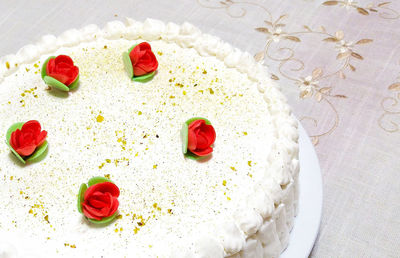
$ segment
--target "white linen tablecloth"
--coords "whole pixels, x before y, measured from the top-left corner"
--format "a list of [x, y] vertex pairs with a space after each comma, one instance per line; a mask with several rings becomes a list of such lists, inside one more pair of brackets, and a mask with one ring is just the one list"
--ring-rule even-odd
[[319, 156], [324, 182], [324, 202], [322, 222], [319, 235], [312, 253], [311, 257], [400, 257], [400, 29], [400, 1], [346, 0], [336, 1], [314, 0], [228, 0], [124, 1], [120, 0], [96, 1], [92, 0], [70, 1], [48, 0], [0, 0], [0, 56], [16, 52], [24, 45], [37, 42], [43, 34], [59, 34], [70, 28], [80, 28], [92, 22], [102, 26], [108, 21], [130, 17], [142, 21], [147, 18], [152, 18], [179, 23], [187, 21], [199, 27], [203, 31], [217, 36], [237, 47], [254, 54], [255, 58], [269, 67], [273, 78], [279, 82], [295, 113], [309, 133]]

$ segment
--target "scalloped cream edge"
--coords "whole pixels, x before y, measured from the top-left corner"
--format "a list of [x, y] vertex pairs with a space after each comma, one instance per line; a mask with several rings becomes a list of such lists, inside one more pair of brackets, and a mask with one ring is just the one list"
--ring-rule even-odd
[[[247, 74], [249, 79], [257, 83], [259, 91], [268, 105], [272, 120], [276, 129], [274, 145], [268, 157], [269, 166], [266, 170], [264, 179], [257, 182], [254, 192], [248, 196], [249, 207], [237, 211], [230, 221], [221, 223], [221, 237], [203, 236], [191, 241], [192, 246], [185, 256], [190, 255], [197, 257], [241, 257], [245, 258], [256, 257], [278, 257], [287, 246], [289, 241], [289, 234], [292, 229], [298, 206], [298, 179], [299, 167], [298, 152], [299, 154], [297, 123], [285, 98], [279, 89], [278, 85], [270, 79], [270, 75], [266, 67], [259, 63], [247, 52], [243, 52], [218, 38], [208, 34], [204, 34], [196, 27], [186, 22], [179, 26], [173, 23], [165, 23], [159, 20], [147, 19], [142, 23], [127, 17], [125, 23], [117, 20], [108, 22], [103, 29], [99, 29], [97, 25], [92, 24], [79, 29], [71, 29], [64, 32], [58, 37], [51, 35], [44, 35], [37, 44], [30, 44], [23, 47], [14, 55], [6, 55], [0, 59], [0, 83], [18, 69], [19, 65], [33, 62], [39, 59], [41, 55], [54, 51], [61, 47], [68, 47], [75, 46], [82, 42], [94, 41], [98, 38], [113, 39], [124, 38], [130, 40], [139, 39], [150, 40], [163, 40], [167, 42], [173, 42], [184, 48], [193, 48], [202, 56], [214, 56], [225, 63], [227, 67], [236, 68], [239, 72]], [[0, 254], [13, 255], [13, 245], [0, 246]], [[182, 251], [178, 251], [173, 257], [182, 257]]]

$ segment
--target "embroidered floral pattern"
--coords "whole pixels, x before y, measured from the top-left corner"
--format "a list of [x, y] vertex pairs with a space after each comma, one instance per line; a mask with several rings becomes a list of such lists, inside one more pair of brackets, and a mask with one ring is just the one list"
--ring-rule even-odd
[[378, 119], [378, 124], [381, 128], [387, 132], [391, 133], [400, 132], [400, 72], [395, 81], [389, 85], [387, 89], [393, 94], [389, 97], [384, 97], [381, 102], [381, 106], [383, 113]]
[[[307, 25], [303, 25], [297, 30], [290, 30], [286, 29], [286, 21], [290, 15], [284, 14], [275, 19], [269, 10], [260, 4], [251, 2], [238, 2], [231, 0], [227, 0], [219, 3], [219, 6], [208, 6], [208, 7], [225, 9], [231, 17], [237, 18], [246, 15], [246, 11], [243, 7], [244, 4], [262, 9], [266, 15], [263, 25], [255, 28], [257, 32], [262, 33], [266, 35], [266, 40], [264, 48], [255, 55], [255, 60], [261, 62], [267, 61], [278, 68], [278, 73], [272, 73], [271, 79], [278, 80], [282, 77], [292, 82], [299, 89], [299, 100], [311, 99], [319, 105], [327, 105], [332, 111], [330, 116], [332, 120], [330, 127], [326, 128], [321, 128], [318, 123], [319, 119], [312, 116], [303, 115], [299, 119], [304, 122], [307, 128], [307, 121], [312, 121], [311, 125], [315, 132], [310, 134], [314, 144], [318, 143], [321, 137], [331, 134], [338, 127], [340, 116], [336, 107], [336, 100], [342, 100], [348, 97], [342, 93], [337, 92], [334, 85], [336, 80], [345, 80], [350, 73], [356, 72], [356, 63], [364, 60], [361, 51], [363, 45], [373, 42], [373, 39], [365, 38], [353, 40], [346, 37], [344, 31], [329, 32], [323, 25], [313, 29]], [[309, 45], [301, 43], [310, 39], [311, 35], [315, 42], [316, 38], [321, 40], [319, 47], [324, 50], [329, 50], [337, 57], [330, 61], [326, 68], [322, 66], [306, 67], [302, 57], [296, 53], [295, 49], [302, 49], [311, 50]], [[352, 6], [356, 2], [340, 3]], [[313, 49], [313, 53], [318, 56], [318, 50]], [[334, 69], [330, 68], [331, 66], [338, 67]], [[297, 47], [292, 47], [294, 42]]]
[[377, 13], [381, 18], [386, 19], [396, 19], [400, 18], [400, 14], [395, 10], [391, 8], [390, 9], [391, 2], [389, 2], [371, 3], [365, 6], [358, 2], [353, 0], [344, 0], [340, 1], [326, 1], [322, 3], [322, 5], [327, 6], [338, 6], [346, 9], [347, 10], [356, 10], [359, 14], [364, 15], [368, 15], [373, 13]]

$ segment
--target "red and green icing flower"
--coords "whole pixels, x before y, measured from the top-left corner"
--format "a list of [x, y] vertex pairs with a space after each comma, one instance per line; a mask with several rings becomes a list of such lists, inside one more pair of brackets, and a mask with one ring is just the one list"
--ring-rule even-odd
[[6, 134], [6, 141], [8, 145], [17, 158], [23, 163], [36, 161], [43, 157], [44, 153], [47, 148], [48, 144], [46, 140], [47, 132], [41, 129], [41, 126], [39, 122], [35, 120], [32, 120], [24, 123], [22, 122], [14, 123], [8, 130]]
[[74, 89], [78, 86], [79, 76], [79, 67], [75, 66], [73, 60], [69, 56], [65, 55], [60, 55], [56, 57], [54, 56], [49, 57], [43, 64], [41, 72], [42, 78], [45, 82], [48, 85], [63, 91], [69, 91]]
[[127, 71], [128, 75], [132, 80], [137, 81], [144, 82], [149, 80], [154, 77], [155, 74], [158, 67], [158, 62], [153, 52], [152, 52], [150, 44], [146, 42], [141, 43], [133, 46], [128, 51], [123, 53], [123, 59], [126, 71]]
[[89, 221], [95, 224], [107, 224], [114, 220], [114, 218], [118, 215], [118, 211], [119, 203], [118, 198], [120, 194], [119, 188], [110, 180], [106, 178], [102, 177], [94, 177], [89, 180], [88, 184], [82, 184], [79, 190], [78, 201], [78, 211], [84, 215]]
[[216, 138], [216, 134], [214, 129], [209, 120], [204, 118], [196, 117], [188, 120], [184, 123], [181, 132], [183, 152], [187, 158], [197, 159], [202, 158], [210, 155], [213, 151], [212, 145], [214, 144]]

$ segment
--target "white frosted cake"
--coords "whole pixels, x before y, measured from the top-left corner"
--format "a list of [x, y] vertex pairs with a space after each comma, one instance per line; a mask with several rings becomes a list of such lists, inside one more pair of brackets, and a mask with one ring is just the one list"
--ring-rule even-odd
[[[197, 28], [187, 23], [180, 25], [151, 20], [141, 23], [127, 18], [127, 22], [112, 21], [101, 30], [95, 25], [69, 30], [58, 37], [45, 35], [38, 44], [25, 46], [16, 54], [3, 57], [0, 63], [0, 126], [4, 140], [8, 129], [13, 123], [37, 120], [47, 132], [48, 149], [40, 161], [24, 164], [11, 152], [6, 141], [0, 143], [0, 257], [278, 257], [287, 246], [297, 207], [299, 162], [297, 124], [284, 97], [270, 78], [267, 68], [255, 62], [252, 56], [237, 49], [213, 36], [201, 33]], [[99, 225], [92, 223], [77, 210], [78, 187], [96, 175], [108, 178], [120, 188], [118, 214], [109, 225]], [[193, 117], [205, 117], [211, 122], [216, 134], [212, 155], [203, 160], [193, 160], [183, 155], [180, 134], [183, 123]], [[48, 56], [69, 55], [79, 69], [79, 87], [72, 92], [64, 92], [47, 86], [41, 76], [41, 68]], [[127, 74], [121, 54], [140, 42], [148, 42], [158, 61], [157, 71], [152, 79], [144, 82], [132, 80]]]

